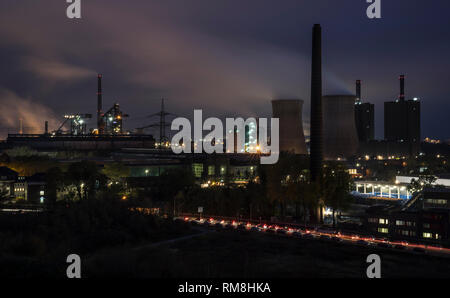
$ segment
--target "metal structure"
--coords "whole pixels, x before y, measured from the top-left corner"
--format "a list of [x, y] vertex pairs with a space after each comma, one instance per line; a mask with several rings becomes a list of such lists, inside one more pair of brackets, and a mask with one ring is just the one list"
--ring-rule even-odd
[[362, 102], [361, 97], [361, 80], [357, 80], [356, 83], [356, 103], [360, 103]]
[[123, 119], [130, 116], [121, 111], [118, 103], [115, 103], [110, 109], [103, 113], [103, 106], [102, 75], [98, 73], [97, 80], [97, 127], [96, 134], [101, 135], [119, 135], [124, 134], [123, 125]]
[[102, 118], [102, 122], [104, 126], [104, 133], [102, 134], [113, 135], [120, 135], [124, 133], [123, 128], [123, 119], [129, 117], [129, 115], [122, 112], [118, 103], [115, 103], [108, 111], [103, 114]]
[[161, 100], [161, 108], [160, 112], [150, 115], [147, 117], [152, 117], [159, 116], [159, 121], [158, 123], [154, 123], [143, 127], [137, 128], [138, 133], [139, 132], [143, 132], [145, 129], [150, 128], [159, 127], [159, 141], [157, 145], [157, 147], [161, 148], [164, 147], [168, 147], [168, 143], [169, 141], [167, 136], [166, 135], [166, 127], [168, 127], [172, 124], [166, 122], [166, 116], [172, 115], [173, 116], [177, 116], [173, 114], [165, 111], [165, 106], [164, 102], [165, 100], [163, 97]]
[[322, 106], [322, 30], [320, 24], [315, 24], [313, 28], [312, 45], [312, 65], [311, 88], [311, 122], [310, 158], [311, 181], [319, 181], [321, 177], [323, 160], [323, 129]]
[[273, 100], [272, 103], [273, 118], [279, 118], [280, 127], [279, 134], [280, 139], [279, 140], [280, 151], [291, 152], [298, 154], [307, 154], [307, 150], [304, 136], [302, 114], [303, 100]]
[[404, 75], [400, 75], [399, 79], [400, 81], [400, 90], [399, 101], [404, 101], [405, 99], [405, 77]]
[[[92, 114], [73, 114], [69, 115], [65, 115], [64, 117], [65, 119], [60, 126], [55, 132], [55, 134], [61, 135], [62, 134], [69, 134], [75, 136], [83, 135], [87, 135], [88, 134], [87, 125], [88, 120], [92, 118]], [[70, 130], [66, 131], [63, 130], [67, 123], [71, 124], [70, 125], [69, 129]], [[46, 135], [48, 132], [48, 121], [46, 124]]]
[[102, 75], [100, 74], [98, 74], [98, 81], [97, 100], [97, 130], [98, 134], [104, 134], [105, 125], [103, 120], [102, 107], [103, 103], [102, 102]]
[[330, 95], [323, 97], [323, 116], [324, 138], [324, 155], [326, 159], [331, 159], [348, 158], [353, 156], [357, 153], [359, 145], [355, 121], [355, 111], [354, 111], [356, 96], [350, 95]]

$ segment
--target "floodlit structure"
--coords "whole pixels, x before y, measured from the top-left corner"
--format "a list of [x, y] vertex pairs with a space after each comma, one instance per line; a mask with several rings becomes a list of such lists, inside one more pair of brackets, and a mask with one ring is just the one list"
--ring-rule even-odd
[[115, 103], [112, 108], [105, 113], [103, 117], [104, 128], [104, 132], [107, 134], [114, 135], [119, 135], [124, 133], [123, 128], [123, 119], [127, 117], [128, 117], [128, 115], [122, 112], [118, 103]]
[[273, 118], [279, 118], [279, 134], [280, 138], [279, 141], [280, 151], [288, 151], [293, 152], [296, 154], [307, 154], [307, 150], [304, 136], [302, 114], [303, 100], [294, 99], [292, 100], [273, 100], [272, 103]]
[[350, 95], [329, 95], [323, 97], [323, 116], [324, 138], [324, 155], [326, 159], [335, 159], [351, 157], [357, 153], [359, 144], [355, 121], [355, 106], [356, 96]]

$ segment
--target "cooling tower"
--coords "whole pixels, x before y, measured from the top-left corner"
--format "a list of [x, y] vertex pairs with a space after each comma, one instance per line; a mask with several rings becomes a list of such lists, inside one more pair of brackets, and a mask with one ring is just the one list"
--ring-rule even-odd
[[323, 116], [324, 138], [324, 157], [327, 159], [348, 158], [356, 154], [359, 146], [357, 132], [355, 122], [355, 106], [356, 96], [350, 95], [330, 95], [323, 97]]
[[272, 103], [273, 118], [279, 118], [280, 127], [279, 128], [279, 139], [280, 151], [291, 151], [297, 154], [307, 154], [306, 146], [303, 128], [302, 114], [303, 100], [273, 100]]

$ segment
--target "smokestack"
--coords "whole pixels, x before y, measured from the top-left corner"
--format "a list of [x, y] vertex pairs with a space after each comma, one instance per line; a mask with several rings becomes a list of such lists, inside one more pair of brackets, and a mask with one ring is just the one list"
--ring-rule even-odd
[[48, 121], [45, 121], [45, 135], [48, 135]]
[[361, 102], [361, 80], [357, 80], [356, 83], [356, 102], [359, 103]]
[[311, 129], [310, 152], [310, 161], [311, 181], [320, 181], [322, 171], [323, 155], [323, 130], [322, 107], [322, 43], [321, 37], [322, 33], [320, 24], [315, 24], [313, 28], [312, 47], [312, 66], [311, 89]]
[[404, 101], [405, 99], [405, 77], [404, 75], [400, 75], [399, 79], [400, 81], [400, 94], [399, 99], [400, 101]]
[[97, 101], [97, 126], [99, 134], [101, 134], [103, 133], [102, 114], [102, 75], [100, 74], [98, 74], [98, 82]]
[[23, 133], [23, 120], [21, 117], [19, 120], [19, 134], [22, 135]]

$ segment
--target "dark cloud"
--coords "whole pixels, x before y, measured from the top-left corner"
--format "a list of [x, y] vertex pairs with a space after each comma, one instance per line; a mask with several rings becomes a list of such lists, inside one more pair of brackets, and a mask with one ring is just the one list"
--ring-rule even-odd
[[[129, 129], [146, 123], [143, 116], [157, 112], [160, 97], [168, 97], [167, 107], [176, 114], [191, 116], [193, 108], [203, 108], [206, 114], [218, 116], [269, 116], [272, 98], [301, 98], [305, 100], [305, 120], [309, 119], [310, 36], [312, 24], [319, 22], [324, 26], [324, 93], [352, 93], [354, 79], [362, 79], [364, 97], [377, 104], [377, 135], [382, 136], [382, 103], [397, 96], [397, 75], [403, 72], [407, 74], [407, 93], [424, 99], [424, 131], [427, 136], [448, 137], [447, 132], [433, 123], [438, 119], [445, 123], [442, 105], [448, 109], [444, 79], [448, 75], [449, 19], [437, 17], [450, 6], [443, 3], [433, 6], [417, 1], [400, 0], [393, 3], [383, 1], [383, 20], [370, 22], [365, 16], [366, 1], [348, 0], [344, 1], [254, 0], [233, 1], [217, 0], [175, 1], [144, 0], [140, 1], [98, 0], [82, 1], [82, 20], [70, 20], [65, 17], [66, 1], [3, 0], [0, 6], [0, 64], [9, 66], [0, 70], [0, 86], [22, 98], [31, 98], [38, 106], [46, 106], [55, 116], [70, 113], [95, 113], [96, 71], [104, 74], [105, 104], [110, 105], [117, 101], [132, 116], [128, 122]], [[2, 121], [0, 125], [9, 125], [10, 121]]]

